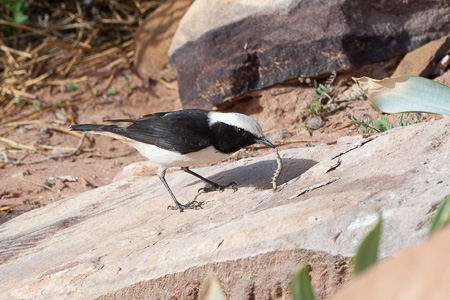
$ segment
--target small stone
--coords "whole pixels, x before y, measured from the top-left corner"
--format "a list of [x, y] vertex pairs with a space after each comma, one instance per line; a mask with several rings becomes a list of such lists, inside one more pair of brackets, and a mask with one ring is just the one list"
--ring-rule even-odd
[[320, 118], [315, 117], [308, 119], [306, 126], [309, 130], [314, 131], [322, 127], [323, 127], [324, 123]]
[[291, 137], [293, 135], [286, 129], [282, 129], [278, 130], [274, 130], [266, 132], [264, 134], [267, 139], [272, 142], [285, 140]]

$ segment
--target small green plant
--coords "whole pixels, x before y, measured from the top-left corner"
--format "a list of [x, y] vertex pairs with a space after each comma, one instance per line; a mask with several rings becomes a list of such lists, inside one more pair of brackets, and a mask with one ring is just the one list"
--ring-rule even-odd
[[[349, 122], [357, 127], [356, 129], [356, 133], [365, 134], [384, 132], [393, 128], [398, 127], [393, 123], [391, 123], [385, 116], [381, 116], [375, 121], [369, 117], [362, 119], [356, 119], [356, 117], [351, 115], [347, 115], [350, 121]], [[420, 122], [421, 119], [419, 115], [415, 114], [411, 117], [411, 120], [409, 120], [409, 113], [402, 113], [397, 116], [399, 120], [398, 126], [406, 126]]]
[[309, 141], [306, 145], [306, 147], [315, 147], [317, 146], [311, 143]]
[[25, 22], [28, 18], [25, 14], [26, 11], [30, 4], [30, 3], [26, 2], [23, 0], [1, 0], [1, 3], [5, 10], [5, 14], [7, 19], [19, 24]]
[[442, 203], [439, 207], [436, 214], [433, 219], [429, 230], [429, 235], [432, 235], [437, 229], [441, 228], [450, 223], [450, 194], [444, 198], [444, 199]]
[[376, 120], [375, 121], [369, 117], [368, 117], [364, 119], [359, 119], [359, 120], [355, 117], [351, 115], [347, 115], [350, 121], [350, 123], [356, 126], [356, 133], [364, 134], [377, 133], [386, 131], [395, 127], [395, 124], [391, 123], [386, 117], [382, 116], [381, 116]]
[[409, 121], [409, 113], [400, 113], [397, 117], [399, 120], [399, 126], [407, 126], [412, 124], [416, 124], [420, 122], [421, 120], [420, 114], [412, 114], [411, 121]]
[[108, 95], [115, 95], [117, 93], [115, 89], [111, 87], [106, 91], [107, 96]]
[[[309, 118], [316, 116], [318, 116], [322, 118], [333, 113], [341, 108], [340, 103], [366, 99], [365, 92], [361, 89], [354, 93], [345, 95], [343, 99], [339, 99], [337, 95], [333, 94], [331, 86], [334, 82], [337, 76], [337, 72], [333, 71], [329, 78], [328, 78], [324, 84], [319, 83], [315, 80], [311, 80], [311, 78], [298, 78], [299, 82], [308, 84], [311, 87], [313, 87], [313, 93], [312, 95], [314, 100], [310, 106], [309, 113]], [[303, 112], [299, 114], [303, 116]]]
[[[313, 94], [313, 98], [316, 102], [317, 101], [327, 98], [330, 100], [334, 98], [333, 97], [329, 95], [330, 91], [330, 86], [326, 84], [318, 84], [316, 80], [312, 83], [314, 84]], [[333, 82], [332, 80], [331, 83]]]
[[308, 271], [306, 267], [302, 265], [294, 276], [292, 280], [290, 288], [292, 300], [314, 300], [315, 298], [311, 285]]
[[15, 99], [14, 104], [18, 105], [19, 104], [23, 101], [23, 97], [19, 96], [18, 95]]
[[34, 100], [33, 103], [33, 109], [37, 111], [38, 110], [41, 108], [41, 104], [40, 101], [36, 100]]
[[129, 76], [130, 75], [126, 74], [123, 76], [125, 77], [125, 81], [123, 85], [124, 88], [126, 88], [130, 86], [131, 84], [130, 79], [129, 81]]
[[362, 272], [377, 261], [378, 257], [378, 251], [381, 234], [382, 224], [382, 218], [380, 213], [377, 223], [373, 229], [366, 235], [360, 244], [353, 259], [354, 269], [352, 274], [356, 275]]
[[79, 86], [78, 83], [73, 83], [67, 86], [67, 91], [70, 92], [77, 90]]
[[341, 100], [337, 99], [338, 102], [349, 102], [359, 100], [363, 100], [367, 99], [367, 98], [364, 92], [360, 87], [359, 90], [356, 92], [352, 94], [349, 94], [345, 95], [343, 100]]
[[63, 102], [61, 101], [58, 102], [54, 105], [58, 108], [64, 107], [63, 106]]
[[337, 75], [336, 72], [333, 71], [331, 76], [326, 80], [325, 84], [319, 84], [316, 80], [312, 81], [313, 91], [313, 97], [314, 101], [310, 107], [310, 117], [317, 116], [321, 116], [329, 114], [333, 110], [337, 109], [338, 105], [333, 101], [337, 98], [331, 94], [331, 90], [330, 88], [334, 81]]

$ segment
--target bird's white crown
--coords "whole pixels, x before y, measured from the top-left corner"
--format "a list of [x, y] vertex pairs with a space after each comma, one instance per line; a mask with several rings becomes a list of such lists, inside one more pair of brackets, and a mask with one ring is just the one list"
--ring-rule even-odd
[[222, 113], [213, 111], [208, 114], [209, 118], [209, 125], [211, 126], [215, 123], [221, 122], [223, 123], [241, 128], [253, 134], [258, 138], [263, 137], [263, 132], [261, 126], [253, 119], [243, 114], [237, 113]]

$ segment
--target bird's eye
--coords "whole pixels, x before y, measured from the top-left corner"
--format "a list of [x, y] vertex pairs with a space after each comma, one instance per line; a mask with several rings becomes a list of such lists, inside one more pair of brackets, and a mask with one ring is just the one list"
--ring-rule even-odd
[[245, 130], [241, 128], [237, 128], [237, 133], [240, 135], [244, 135], [245, 134]]

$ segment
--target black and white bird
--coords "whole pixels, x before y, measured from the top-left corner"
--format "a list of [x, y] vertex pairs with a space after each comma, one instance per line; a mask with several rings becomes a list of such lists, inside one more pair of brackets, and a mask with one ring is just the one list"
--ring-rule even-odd
[[223, 113], [199, 109], [189, 109], [171, 112], [164, 112], [151, 114], [135, 119], [103, 120], [107, 122], [128, 122], [133, 124], [127, 126], [115, 125], [85, 124], [71, 125], [70, 130], [83, 131], [110, 136], [120, 140], [137, 149], [141, 154], [158, 167], [157, 174], [175, 202], [176, 206], [169, 206], [169, 208], [182, 210], [200, 207], [195, 200], [184, 205], [178, 202], [165, 179], [166, 169], [170, 167], [180, 167], [186, 172], [193, 175], [212, 186], [201, 189], [206, 192], [231, 188], [236, 189], [236, 183], [232, 182], [223, 186], [209, 180], [190, 170], [189, 168], [222, 160], [241, 148], [257, 143], [263, 144], [275, 148], [273, 144], [266, 139], [260, 126], [256, 121], [245, 115], [237, 113]]

